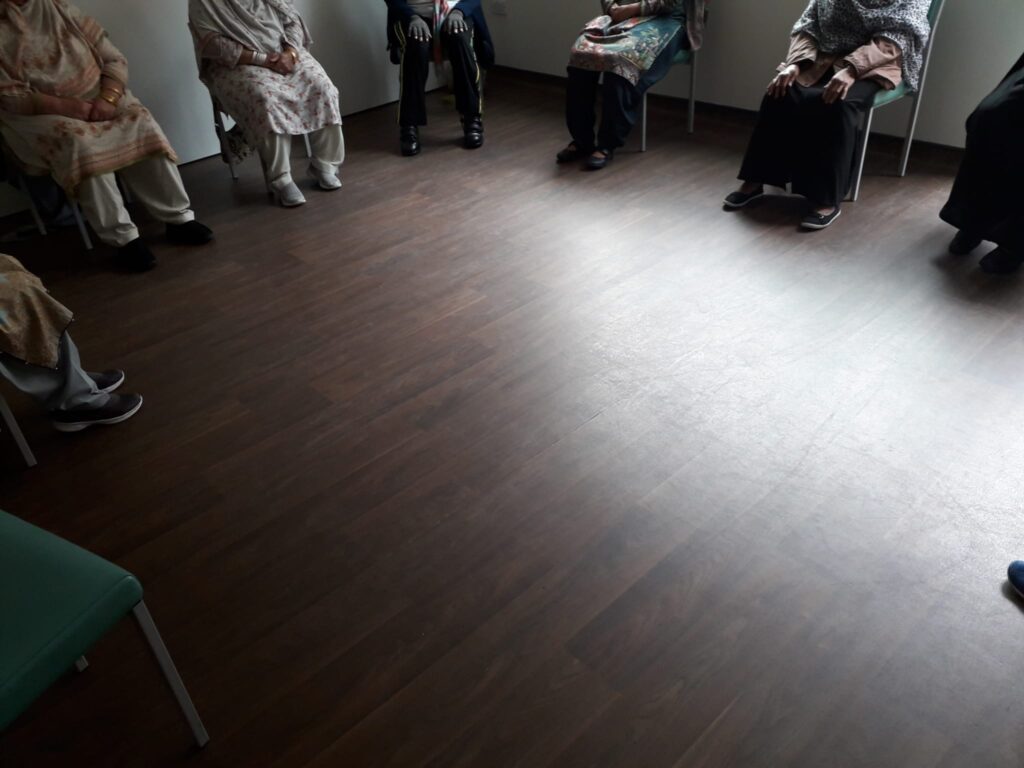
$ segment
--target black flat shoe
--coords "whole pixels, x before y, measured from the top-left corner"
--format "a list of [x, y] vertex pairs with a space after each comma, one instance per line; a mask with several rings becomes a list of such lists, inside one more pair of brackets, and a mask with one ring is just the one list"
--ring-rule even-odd
[[139, 237], [127, 244], [118, 248], [115, 257], [115, 263], [120, 270], [131, 272], [143, 272], [151, 270], [156, 266], [156, 258], [152, 252]]
[[556, 154], [556, 163], [563, 164], [577, 161], [593, 153], [593, 148], [585, 150], [580, 149], [573, 143]]
[[479, 115], [469, 118], [463, 118], [464, 142], [464, 147], [471, 150], [481, 148], [484, 143], [484, 129], [482, 119]]
[[985, 255], [980, 261], [980, 269], [987, 274], [996, 275], [1007, 275], [1015, 273], [1024, 263], [1024, 256], [1017, 254], [1002, 247], [998, 247]]
[[403, 156], [409, 157], [418, 155], [421, 151], [418, 127], [414, 126], [406, 126], [401, 128], [400, 133], [400, 138], [401, 152]]
[[[598, 148], [587, 157], [585, 166], [587, 170], [594, 171], [604, 169], [613, 159], [615, 151], [611, 150]], [[600, 157], [595, 156], [594, 152], [600, 154]]]
[[961, 229], [954, 237], [949, 246], [949, 252], [954, 255], [959, 256], [966, 256], [982, 244], [982, 238], [974, 236], [962, 230]]
[[810, 230], [821, 230], [830, 226], [841, 214], [841, 208], [837, 207], [832, 213], [826, 215], [815, 212], [810, 213], [801, 220], [800, 225], [802, 228]]
[[724, 199], [723, 204], [727, 209], [739, 209], [744, 207], [755, 200], [764, 196], [765, 194], [763, 185], [753, 192], [749, 193], [744, 193], [741, 191], [735, 191], [731, 193]]
[[194, 220], [183, 224], [167, 224], [166, 229], [166, 236], [169, 242], [180, 245], [197, 246], [207, 244], [215, 238], [211, 229], [197, 221]]
[[99, 392], [107, 394], [111, 393], [118, 389], [126, 380], [126, 375], [123, 370], [113, 369], [99, 373], [89, 373], [90, 378], [92, 378]]
[[109, 397], [107, 404], [100, 408], [86, 409], [76, 409], [64, 411], [55, 411], [50, 414], [53, 425], [59, 432], [78, 432], [93, 426], [107, 426], [116, 424], [126, 421], [136, 414], [142, 406], [143, 398], [137, 394], [114, 394]]

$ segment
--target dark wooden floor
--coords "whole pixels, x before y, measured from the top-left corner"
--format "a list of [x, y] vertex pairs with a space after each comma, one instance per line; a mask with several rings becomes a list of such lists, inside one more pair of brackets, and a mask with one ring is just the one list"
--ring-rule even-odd
[[161, 269], [143, 277], [109, 273], [105, 254], [83, 255], [71, 233], [15, 249], [79, 315], [73, 333], [92, 366], [122, 365], [147, 403], [139, 417], [119, 428], [62, 437], [19, 398], [17, 408], [42, 465], [24, 472], [6, 438], [0, 439], [2, 507], [133, 569], [213, 737], [198, 756], [134, 629], [127, 622], [95, 648], [90, 671], [59, 683], [0, 740], [0, 764], [11, 766], [442, 767], [791, 768], [1010, 768], [1024, 764], [1024, 611], [1004, 591], [1005, 564], [1023, 554], [1024, 284], [982, 277], [973, 261], [943, 255], [951, 232], [937, 218], [957, 155], [922, 149], [906, 179], [892, 179], [896, 145], [875, 141], [862, 198], [826, 233], [798, 232], [799, 202], [777, 197], [741, 215], [722, 212], [750, 126], [750, 116], [702, 108], [695, 137], [681, 133], [685, 103], [653, 101], [650, 153], [623, 152], [608, 171], [592, 176], [551, 162], [564, 137], [557, 84], [499, 71], [489, 81], [488, 146], [476, 154], [458, 148], [456, 120], [436, 102], [422, 158], [399, 159], [391, 108], [351, 118], [344, 190], [291, 212], [268, 206], [254, 161], [236, 186], [217, 159], [184, 169], [197, 210], [219, 235], [215, 246], [195, 251], [161, 247]]

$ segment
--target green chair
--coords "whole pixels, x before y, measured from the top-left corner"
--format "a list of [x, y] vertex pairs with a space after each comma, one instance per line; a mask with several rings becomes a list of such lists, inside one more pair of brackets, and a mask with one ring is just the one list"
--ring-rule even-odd
[[[673, 59], [673, 65], [690, 64], [690, 87], [688, 101], [688, 133], [693, 134], [695, 129], [695, 108], [697, 52], [687, 49], [679, 52]], [[647, 152], [647, 92], [643, 94], [641, 117], [641, 152]]]
[[37, 462], [8, 404], [1, 393], [0, 395], [0, 421], [10, 433], [22, 456], [27, 466], [32, 467], [36, 466]]
[[55, 681], [73, 667], [82, 672], [88, 665], [83, 655], [129, 612], [133, 614], [186, 718], [198, 745], [202, 748], [210, 739], [145, 605], [141, 585], [132, 574], [60, 538], [0, 511], [0, 733]]
[[946, 0], [932, 0], [928, 15], [932, 31], [924, 56], [918, 90], [912, 94], [903, 82], [896, 89], [889, 91], [883, 90], [878, 92], [871, 108], [865, 112], [855, 155], [855, 167], [854, 180], [849, 198], [852, 202], [858, 200], [860, 190], [874, 110], [901, 100], [908, 95], [912, 96], [913, 103], [906, 136], [899, 164], [899, 177], [906, 176], [917, 121], [936, 30]]

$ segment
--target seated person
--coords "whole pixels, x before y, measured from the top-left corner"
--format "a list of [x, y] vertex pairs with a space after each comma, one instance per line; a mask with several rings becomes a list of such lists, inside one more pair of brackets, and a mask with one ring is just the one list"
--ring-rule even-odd
[[739, 176], [744, 185], [725, 199], [727, 209], [741, 208], [764, 194], [764, 184], [781, 187], [791, 183], [792, 192], [807, 197], [812, 208], [800, 225], [807, 229], [825, 229], [840, 215], [840, 204], [851, 186], [857, 133], [863, 110], [870, 108], [880, 88], [891, 90], [905, 82], [911, 92], [918, 87], [923, 57], [930, 34], [928, 15], [931, 0], [812, 0], [793, 30], [789, 53], [769, 85]]
[[[698, 50], [702, 45], [706, 3], [702, 0], [600, 0], [605, 15], [589, 22], [573, 46], [568, 67], [566, 119], [572, 142], [557, 155], [557, 162], [564, 163], [586, 158], [587, 169], [598, 170], [605, 167], [616, 149], [622, 146], [637, 119], [637, 113], [647, 90], [667, 75], [677, 54], [686, 49]], [[601, 124], [595, 141], [596, 100], [599, 80], [603, 72], [603, 100]]]
[[167, 225], [167, 239], [177, 244], [198, 245], [212, 240], [211, 230], [196, 221], [175, 163], [176, 155], [154, 118], [126, 88], [128, 77], [126, 61], [97, 22], [62, 0], [0, 0], [0, 132], [7, 146], [28, 174], [51, 175], [71, 198], [79, 200], [87, 218], [102, 241], [117, 248], [120, 265], [137, 271], [152, 268], [156, 260], [142, 240], [126, 209], [115, 178], [115, 171], [154, 217]]
[[81, 366], [78, 351], [67, 331], [73, 314], [49, 295], [40, 281], [12, 257], [0, 253], [0, 376], [12, 383], [18, 389], [36, 399], [47, 412], [58, 430], [68, 432], [80, 431], [91, 426], [116, 424], [131, 418], [142, 406], [142, 397], [136, 394], [112, 394], [125, 380], [125, 373], [116, 370], [99, 373], [87, 373]]
[[306, 202], [291, 174], [290, 155], [292, 136], [309, 134], [313, 157], [308, 171], [321, 189], [333, 192], [343, 186], [337, 175], [345, 154], [338, 90], [309, 50], [311, 40], [306, 26], [290, 0], [189, 0], [189, 18], [199, 60], [200, 76], [220, 105], [237, 123], [247, 144], [259, 151], [272, 191], [281, 205], [292, 208]]
[[493, 47], [480, 0], [385, 0], [388, 7], [388, 36], [392, 62], [399, 65], [402, 85], [399, 110], [400, 144], [403, 156], [413, 156], [421, 153], [419, 127], [427, 124], [426, 89], [430, 62], [440, 65], [446, 55], [451, 65], [456, 107], [461, 116], [464, 135], [464, 146], [468, 149], [477, 149], [485, 143], [482, 116], [481, 66], [489, 67], [494, 61]]
[[1024, 55], [993, 93], [988, 96], [968, 119], [966, 152], [949, 200], [941, 212], [941, 218], [959, 229], [950, 246], [951, 253], [966, 256], [986, 240], [996, 243], [998, 247], [981, 258], [981, 269], [992, 274], [1007, 274], [1016, 271], [1024, 261], [1024, 193], [1019, 186], [1024, 174], [1024, 146], [1020, 143], [1024, 132]]

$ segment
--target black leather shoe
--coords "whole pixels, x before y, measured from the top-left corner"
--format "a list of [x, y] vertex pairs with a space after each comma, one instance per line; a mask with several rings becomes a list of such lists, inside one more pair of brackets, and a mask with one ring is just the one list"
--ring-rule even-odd
[[168, 224], [166, 228], [166, 234], [168, 241], [174, 244], [193, 246], [203, 245], [212, 241], [214, 237], [212, 230], [199, 222], [194, 220], [183, 224]]
[[152, 252], [139, 237], [127, 244], [118, 248], [115, 257], [115, 261], [119, 269], [131, 272], [144, 272], [153, 269], [156, 265], [156, 258]]
[[464, 142], [465, 149], [477, 149], [483, 146], [484, 142], [484, 129], [482, 119], [479, 115], [471, 118], [463, 118]]
[[739, 209], [744, 207], [755, 200], [764, 196], [765, 193], [763, 185], [756, 190], [750, 193], [744, 193], [741, 191], [735, 191], [731, 193], [724, 199], [723, 204], [726, 209]]
[[400, 130], [400, 136], [401, 152], [403, 156], [409, 157], [417, 155], [421, 152], [418, 127], [416, 126], [403, 126]]
[[969, 254], [981, 245], [982, 239], [961, 230], [954, 237], [949, 246], [949, 252], [954, 255], [959, 256], [965, 256]]
[[594, 171], [604, 169], [613, 159], [615, 150], [596, 148], [587, 158], [585, 166], [587, 170]]
[[1007, 275], [1015, 273], [1024, 262], [1024, 256], [1010, 251], [1002, 247], [998, 247], [983, 257], [980, 261], [980, 269], [987, 274], [996, 275]]

